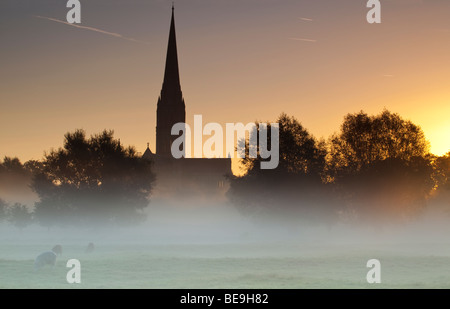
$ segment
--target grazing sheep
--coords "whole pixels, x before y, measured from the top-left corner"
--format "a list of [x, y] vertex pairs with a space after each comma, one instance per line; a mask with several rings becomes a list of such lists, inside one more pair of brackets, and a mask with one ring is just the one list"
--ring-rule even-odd
[[35, 271], [40, 269], [46, 265], [50, 265], [54, 267], [56, 260], [57, 255], [61, 255], [62, 253], [62, 247], [59, 245], [57, 245], [53, 247], [51, 251], [44, 252], [39, 255], [35, 260], [34, 267]]
[[94, 250], [94, 245], [91, 241], [91, 243], [89, 243], [85, 251], [85, 253], [92, 253]]
[[55, 245], [52, 249], [52, 251], [56, 253], [58, 255], [62, 255], [62, 246], [60, 245]]

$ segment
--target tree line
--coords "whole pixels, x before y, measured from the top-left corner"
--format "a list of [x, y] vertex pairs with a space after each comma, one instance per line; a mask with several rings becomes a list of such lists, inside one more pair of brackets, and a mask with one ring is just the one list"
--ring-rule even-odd
[[242, 163], [247, 174], [241, 177], [232, 177], [228, 197], [243, 213], [256, 217], [279, 218], [286, 220], [324, 223], [329, 224], [345, 221], [363, 224], [381, 222], [407, 222], [413, 220], [425, 211], [430, 201], [448, 205], [450, 200], [450, 152], [440, 158], [429, 153], [429, 144], [421, 128], [397, 114], [385, 110], [378, 115], [369, 115], [363, 112], [346, 115], [339, 131], [326, 140], [318, 140], [305, 129], [298, 120], [283, 113], [278, 117], [279, 129], [280, 163], [276, 170], [266, 170], [258, 168], [262, 158], [253, 159], [246, 156]]
[[[233, 176], [229, 178], [230, 188], [227, 193], [228, 200], [244, 214], [259, 219], [278, 219], [296, 224], [300, 221], [331, 225], [338, 222], [355, 222], [360, 223], [385, 221], [402, 222], [413, 220], [426, 210], [430, 203], [448, 206], [450, 199], [450, 152], [440, 157], [429, 154], [429, 145], [420, 127], [396, 114], [386, 110], [375, 116], [362, 112], [345, 115], [339, 131], [325, 140], [318, 140], [294, 117], [282, 114], [278, 117], [280, 161], [276, 169], [260, 169], [261, 157], [251, 158], [247, 155], [240, 163], [245, 172], [243, 176]], [[6, 157], [0, 163], [0, 197], [13, 193], [18, 197], [30, 188], [39, 200], [32, 206], [6, 198], [0, 199], [0, 221], [9, 221], [21, 229], [34, 221], [44, 226], [62, 225], [135, 224], [145, 219], [143, 211], [148, 204], [155, 181], [153, 162], [143, 159], [133, 147], [126, 147], [107, 130], [88, 138], [82, 129], [65, 134], [63, 147], [48, 151], [41, 161], [28, 161], [22, 164], [19, 159]]]
[[56, 225], [65, 226], [69, 225], [128, 224], [134, 224], [145, 219], [143, 209], [148, 205], [155, 176], [152, 167], [152, 162], [143, 159], [133, 147], [124, 147], [119, 140], [113, 138], [113, 131], [105, 131], [87, 138], [83, 129], [65, 134], [64, 144], [62, 148], [46, 153], [42, 161], [29, 161], [22, 165], [17, 158], [5, 158], [0, 165], [0, 183], [8, 182], [12, 177], [20, 176], [22, 188], [26, 184], [37, 194], [39, 201], [34, 204], [33, 210], [19, 202], [9, 206], [3, 199], [0, 203], [0, 214], [1, 218], [8, 220], [21, 229], [30, 223], [32, 219], [44, 226], [50, 227]]

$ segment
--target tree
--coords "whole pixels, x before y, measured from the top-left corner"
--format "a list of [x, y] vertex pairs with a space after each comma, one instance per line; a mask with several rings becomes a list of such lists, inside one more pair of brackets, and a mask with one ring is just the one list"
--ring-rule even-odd
[[8, 206], [8, 205], [4, 200], [0, 198], [0, 222], [2, 222], [6, 217], [6, 210]]
[[32, 170], [27, 167], [28, 161], [26, 164], [22, 165], [21, 161], [17, 158], [5, 157], [3, 161], [0, 161], [0, 195], [7, 200], [25, 204], [34, 203], [36, 197], [31, 190], [30, 187], [32, 175]]
[[17, 157], [12, 158], [6, 156], [3, 161], [0, 165], [1, 165], [0, 171], [3, 172], [8, 172], [18, 174], [27, 174], [26, 170]]
[[27, 206], [19, 203], [16, 203], [8, 209], [8, 220], [15, 226], [21, 230], [27, 226], [32, 223], [32, 215], [30, 211], [28, 210]]
[[429, 145], [420, 127], [386, 110], [376, 116], [370, 116], [362, 112], [355, 114], [348, 114], [344, 119], [340, 133], [332, 136], [329, 142], [329, 151], [327, 168], [328, 180], [334, 183], [345, 201], [347, 214], [355, 215], [361, 220], [394, 219], [409, 220], [424, 208], [426, 199], [433, 187], [431, 157], [428, 153]]
[[440, 157], [437, 157], [434, 162], [434, 167], [435, 171], [433, 176], [435, 180], [436, 184], [436, 189], [437, 189], [441, 191], [450, 191], [450, 152], [446, 152], [448, 153]]
[[369, 116], [362, 111], [356, 114], [349, 114], [345, 116], [343, 124], [341, 126], [341, 132], [332, 136], [330, 143], [329, 165], [331, 168], [332, 176], [338, 176], [337, 174], [345, 170], [351, 172], [356, 171], [376, 161], [381, 161], [390, 158], [396, 158], [404, 160], [409, 160], [414, 157], [423, 157], [428, 153], [429, 145], [420, 127], [407, 120], [403, 120], [399, 115], [385, 110], [380, 115], [374, 116]]
[[33, 160], [29, 160], [23, 164], [23, 168], [33, 175], [39, 173], [43, 168], [43, 163], [39, 161]]
[[280, 158], [278, 168], [261, 170], [259, 163], [263, 160], [259, 157], [251, 159], [248, 155], [241, 161], [247, 173], [241, 177], [232, 177], [228, 197], [243, 213], [254, 216], [264, 216], [289, 218], [295, 221], [303, 219], [308, 221], [313, 217], [329, 218], [331, 212], [328, 206], [328, 193], [322, 181], [322, 174], [325, 163], [326, 151], [324, 142], [317, 141], [296, 119], [285, 114], [281, 114], [277, 121], [279, 125], [279, 141], [269, 141], [269, 145], [274, 142], [279, 142]]
[[[325, 143], [317, 141], [295, 118], [283, 113], [278, 117], [276, 122], [279, 126], [279, 140], [275, 141], [271, 141], [269, 136], [268, 144], [270, 149], [271, 142], [279, 142], [279, 152], [280, 159], [279, 164], [276, 170], [297, 174], [308, 174], [318, 176], [322, 173], [326, 154]], [[259, 149], [257, 150], [258, 158], [249, 158], [249, 152], [248, 141], [239, 141], [241, 144], [246, 142], [246, 157], [241, 161], [247, 173], [256, 173], [261, 171], [258, 163], [263, 160], [259, 156]], [[267, 126], [270, 130], [270, 123], [267, 123]], [[259, 124], [257, 124], [257, 130], [259, 130]]]
[[87, 139], [83, 130], [76, 130], [75, 132], [66, 134], [63, 148], [53, 150], [46, 155], [41, 167], [36, 168], [39, 172], [34, 176], [32, 187], [39, 196], [40, 201], [36, 203], [35, 212], [36, 217], [42, 225], [49, 226], [56, 224], [73, 224], [126, 223], [131, 224], [143, 219], [142, 210], [148, 205], [154, 177], [151, 167], [152, 163], [141, 158], [132, 147], [123, 147], [119, 140], [113, 139], [113, 131], [104, 131]]
[[442, 156], [434, 158], [433, 167], [434, 169], [433, 178], [435, 182], [435, 189], [430, 200], [430, 206], [434, 211], [443, 212], [448, 216], [450, 216], [450, 151], [448, 153]]

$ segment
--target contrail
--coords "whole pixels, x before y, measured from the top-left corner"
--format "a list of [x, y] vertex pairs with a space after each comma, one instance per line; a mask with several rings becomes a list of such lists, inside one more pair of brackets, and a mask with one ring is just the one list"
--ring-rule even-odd
[[57, 19], [43, 16], [35, 15], [33, 16], [35, 17], [45, 19], [56, 22], [68, 25], [74, 27], [86, 30], [88, 30], [104, 34], [115, 37], [134, 42], [141, 43], [148, 45], [151, 43], [144, 41], [143, 41], [128, 37], [122, 35], [117, 33], [107, 31], [92, 27], [77, 25], [79, 24], [73, 24]]
[[303, 17], [299, 17], [300, 20], [311, 22], [314, 20], [312, 19]]
[[313, 39], [297, 38], [289, 38], [287, 39], [299, 41], [311, 42], [314, 43], [318, 41]]

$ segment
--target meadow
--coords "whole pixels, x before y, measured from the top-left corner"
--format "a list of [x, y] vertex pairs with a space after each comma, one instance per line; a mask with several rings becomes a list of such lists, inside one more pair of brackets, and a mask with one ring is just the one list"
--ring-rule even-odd
[[[294, 242], [274, 243], [250, 243], [194, 244], [153, 244], [149, 243], [131, 244], [97, 243], [95, 251], [89, 254], [84, 252], [85, 244], [73, 242], [64, 246], [63, 256], [59, 256], [55, 268], [48, 267], [37, 271], [32, 270], [34, 257], [45, 248], [51, 247], [51, 243], [15, 244], [0, 244], [0, 288], [100, 288], [105, 289], [114, 288], [185, 289], [206, 288], [235, 289], [239, 288], [264, 289], [353, 288], [450, 288], [450, 252], [448, 244], [425, 244], [412, 246], [408, 244], [382, 245], [368, 247], [355, 244], [299, 244]], [[66, 261], [72, 258], [78, 259], [81, 264], [81, 284], [69, 284], [66, 280]], [[381, 263], [381, 284], [370, 284], [366, 282], [367, 260], [377, 258]]]

